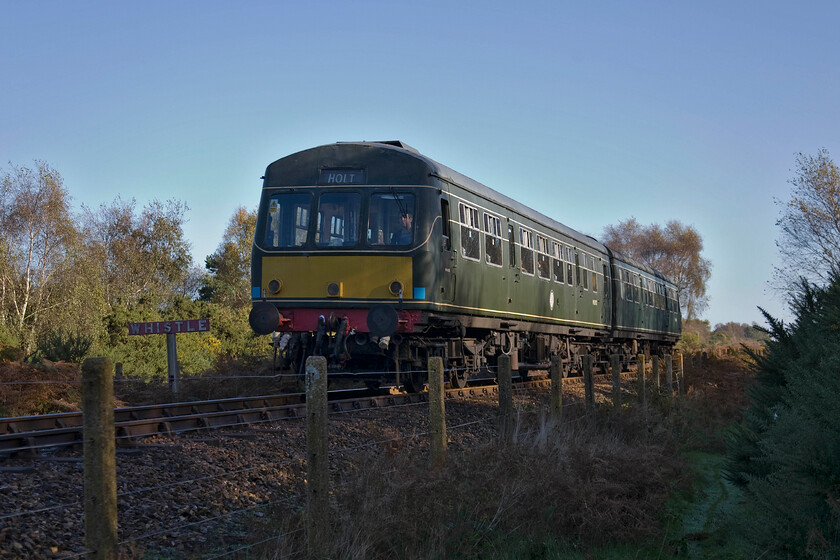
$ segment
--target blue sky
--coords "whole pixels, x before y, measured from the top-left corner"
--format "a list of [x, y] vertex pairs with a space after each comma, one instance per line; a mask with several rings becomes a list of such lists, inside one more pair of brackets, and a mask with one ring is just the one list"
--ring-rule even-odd
[[823, 146], [837, 159], [840, 155], [840, 38], [836, 31], [840, 4], [829, 2], [427, 2], [38, 2], [0, 2], [0, 164], [30, 165], [34, 159], [45, 160], [62, 174], [77, 208], [134, 197], [140, 206], [153, 199], [179, 199], [190, 206], [185, 232], [198, 264], [219, 245], [224, 228], [237, 206], [256, 207], [264, 168], [274, 160], [307, 147], [347, 140], [402, 140], [429, 156], [580, 231], [599, 237], [605, 226], [633, 216], [645, 225], [676, 219], [695, 227], [704, 238], [704, 254], [713, 264], [706, 318], [712, 323], [762, 321], [757, 305], [785, 317], [785, 304], [767, 288], [776, 257], [778, 200], [787, 200], [797, 153], [815, 154]]

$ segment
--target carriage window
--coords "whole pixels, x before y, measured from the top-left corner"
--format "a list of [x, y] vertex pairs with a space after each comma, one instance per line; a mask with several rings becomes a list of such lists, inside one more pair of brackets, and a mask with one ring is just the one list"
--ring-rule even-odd
[[554, 282], [563, 283], [563, 265], [561, 260], [563, 252], [562, 246], [555, 242], [552, 242], [553, 269], [554, 277]]
[[311, 202], [311, 195], [306, 193], [286, 193], [275, 196], [270, 199], [265, 239], [265, 245], [269, 247], [301, 247], [306, 243], [309, 221]]
[[605, 299], [611, 295], [609, 294], [610, 290], [610, 283], [608, 277], [608, 267], [607, 263], [602, 265], [603, 271], [603, 276], [604, 286], [603, 290]]
[[367, 235], [367, 240], [370, 245], [409, 245], [413, 242], [415, 209], [414, 195], [409, 193], [390, 192], [373, 194], [370, 199], [369, 216]]
[[546, 279], [550, 279], [551, 273], [551, 264], [549, 254], [549, 247], [548, 240], [544, 237], [540, 235], [537, 235], [537, 267], [540, 278]]
[[464, 257], [475, 260], [480, 260], [480, 246], [479, 215], [478, 210], [459, 202], [459, 211], [461, 226], [461, 252]]
[[502, 237], [501, 222], [499, 218], [485, 212], [484, 217], [485, 247], [485, 253], [486, 261], [491, 264], [501, 266], [502, 264]]
[[581, 253], [581, 257], [580, 261], [582, 262], [581, 266], [582, 270], [582, 283], [585, 290], [589, 290], [589, 273], [587, 269], [589, 264], [590, 257], [585, 253]]
[[442, 199], [441, 202], [441, 212], [443, 244], [443, 249], [446, 251], [451, 251], [450, 222], [449, 201]]
[[509, 224], [508, 227], [509, 254], [509, 260], [511, 269], [512, 268], [516, 267], [515, 239], [514, 228], [513, 226]]
[[523, 272], [530, 275], [534, 275], [534, 257], [533, 250], [534, 246], [533, 233], [523, 228], [520, 228], [521, 264], [521, 268]]
[[624, 280], [625, 291], [624, 294], [627, 301], [633, 301], [633, 289], [629, 272], [626, 270], [622, 270], [622, 276]]
[[328, 192], [321, 195], [318, 205], [317, 225], [315, 243], [320, 246], [341, 247], [355, 246], [358, 241], [359, 218], [361, 198], [360, 193]]

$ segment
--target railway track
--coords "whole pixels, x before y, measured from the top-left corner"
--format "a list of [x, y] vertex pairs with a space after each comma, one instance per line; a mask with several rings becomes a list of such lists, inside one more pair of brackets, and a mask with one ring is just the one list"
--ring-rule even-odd
[[[293, 418], [302, 418], [305, 414], [305, 393], [293, 393], [213, 400], [159, 404], [114, 409], [117, 447], [133, 447], [143, 438], [157, 435], [170, 435], [193, 431], [218, 429], [270, 422]], [[82, 445], [83, 417], [82, 412], [72, 412], [22, 417], [0, 418], [0, 459], [23, 453], [46, 455], [62, 448]], [[329, 391], [329, 412], [336, 413], [422, 403], [428, 400], [428, 393], [403, 393], [371, 394], [370, 390], [345, 389]], [[498, 385], [479, 385], [446, 390], [446, 398], [465, 398], [498, 394]], [[546, 378], [515, 382], [515, 387], [523, 388], [549, 386], [551, 382]], [[583, 378], [566, 378], [563, 383], [581, 383]]]

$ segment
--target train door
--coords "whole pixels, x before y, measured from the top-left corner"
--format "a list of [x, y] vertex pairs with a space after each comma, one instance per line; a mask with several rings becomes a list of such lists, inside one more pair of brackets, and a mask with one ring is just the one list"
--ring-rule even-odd
[[452, 240], [453, 231], [457, 232], [458, 228], [452, 228], [450, 221], [450, 204], [447, 196], [445, 193], [441, 198], [441, 220], [442, 242], [440, 258], [441, 278], [440, 290], [441, 290], [440, 296], [443, 301], [452, 302], [455, 294], [457, 273], [457, 262], [456, 257], [457, 251], [453, 250], [453, 243], [457, 244], [457, 240]]
[[612, 283], [608, 261], [604, 260], [602, 262], [603, 277], [602, 286], [602, 324], [608, 325], [612, 325], [613, 299]]
[[606, 324], [605, 304], [606, 300], [606, 284], [601, 273], [606, 267], [602, 265], [603, 261], [600, 256], [593, 253], [582, 252], [580, 257], [583, 288], [583, 296], [582, 303], [586, 309], [584, 319], [588, 322], [601, 325]]
[[573, 285], [574, 295], [575, 315], [576, 319], [581, 320], [580, 313], [582, 307], [583, 297], [582, 275], [580, 260], [580, 251], [576, 248], [574, 248], [574, 287]]
[[507, 296], [507, 309], [514, 309], [518, 304], [516, 297], [521, 281], [521, 272], [519, 268], [519, 263], [517, 258], [515, 228], [510, 219], [508, 219], [508, 238], [509, 260], [509, 277], [506, 283]]

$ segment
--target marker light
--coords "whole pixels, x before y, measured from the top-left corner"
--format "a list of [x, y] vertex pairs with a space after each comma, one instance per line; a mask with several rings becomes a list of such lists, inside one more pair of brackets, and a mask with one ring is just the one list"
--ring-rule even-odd
[[394, 280], [389, 286], [389, 290], [392, 295], [396, 296], [400, 296], [403, 290], [403, 286], [401, 282]]
[[327, 292], [328, 296], [332, 297], [336, 297], [340, 296], [341, 292], [339, 283], [331, 282], [327, 287]]

